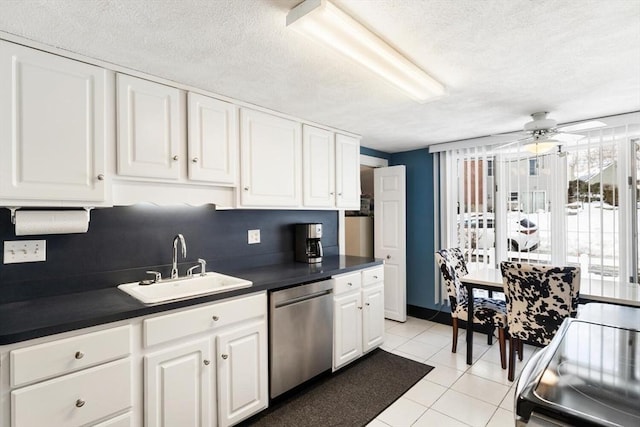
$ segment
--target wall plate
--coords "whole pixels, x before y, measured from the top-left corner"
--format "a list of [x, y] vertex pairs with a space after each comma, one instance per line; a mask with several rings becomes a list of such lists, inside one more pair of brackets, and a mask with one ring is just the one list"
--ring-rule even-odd
[[255, 229], [257, 230], [248, 230], [248, 244], [257, 244], [261, 242], [260, 233], [260, 229]]
[[16, 263], [37, 262], [46, 261], [46, 240], [21, 240], [19, 241], [4, 241], [4, 248], [3, 263], [6, 264]]

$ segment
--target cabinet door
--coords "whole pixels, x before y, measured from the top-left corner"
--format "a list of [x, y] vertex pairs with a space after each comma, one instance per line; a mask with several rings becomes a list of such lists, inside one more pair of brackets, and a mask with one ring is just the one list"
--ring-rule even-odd
[[356, 291], [347, 294], [334, 297], [334, 370], [359, 357], [362, 353], [362, 301], [360, 292]]
[[382, 344], [384, 337], [384, 284], [382, 282], [362, 289], [363, 303], [363, 352], [366, 352]]
[[212, 391], [213, 365], [211, 361], [211, 340], [206, 338], [151, 354], [144, 357], [145, 387], [144, 393], [145, 401], [145, 427], [159, 426], [164, 427], [190, 427], [211, 426], [215, 424], [211, 412], [211, 408], [213, 400]]
[[182, 136], [184, 127], [179, 112], [180, 93], [178, 89], [123, 74], [117, 74], [117, 117], [118, 121], [117, 166], [119, 175], [151, 178], [180, 179]]
[[266, 321], [262, 321], [239, 325], [216, 337], [217, 356], [217, 378], [219, 414], [219, 426], [224, 427], [235, 424], [267, 407], [268, 399], [267, 354], [267, 344]]
[[238, 157], [238, 119], [237, 108], [232, 104], [194, 93], [188, 93], [188, 173], [189, 179], [224, 184], [235, 184], [236, 180]]
[[298, 207], [301, 203], [301, 145], [301, 125], [295, 122], [252, 110], [241, 110], [241, 194], [240, 201], [243, 206], [278, 207]]
[[328, 131], [305, 125], [303, 127], [303, 196], [304, 206], [309, 207], [335, 207], [335, 151], [334, 134]]
[[87, 201], [105, 201], [105, 150], [106, 102], [105, 87], [108, 70], [10, 43], [0, 41], [0, 199]]
[[336, 134], [336, 186], [337, 190], [336, 207], [343, 208], [360, 209], [360, 202], [361, 188], [360, 190], [359, 139], [339, 134]]

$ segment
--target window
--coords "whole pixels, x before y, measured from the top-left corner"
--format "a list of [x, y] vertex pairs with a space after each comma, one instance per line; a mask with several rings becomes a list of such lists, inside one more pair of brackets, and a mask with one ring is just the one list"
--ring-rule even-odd
[[489, 177], [493, 177], [494, 175], [494, 161], [492, 160], [487, 160], [487, 176]]
[[529, 159], [529, 176], [537, 176], [539, 173], [538, 166], [538, 158], [533, 158], [535, 159]]

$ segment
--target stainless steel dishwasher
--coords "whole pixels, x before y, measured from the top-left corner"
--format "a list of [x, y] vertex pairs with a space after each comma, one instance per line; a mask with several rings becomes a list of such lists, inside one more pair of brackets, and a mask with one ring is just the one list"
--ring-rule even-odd
[[332, 368], [333, 309], [332, 292], [333, 281], [328, 280], [301, 285], [270, 293], [270, 335], [270, 397], [274, 398], [309, 379]]

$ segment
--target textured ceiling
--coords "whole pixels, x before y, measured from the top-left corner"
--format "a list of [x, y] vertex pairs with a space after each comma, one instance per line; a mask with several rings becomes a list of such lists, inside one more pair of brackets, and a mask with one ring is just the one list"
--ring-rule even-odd
[[334, 0], [335, 4], [359, 20], [447, 87], [447, 96], [425, 104], [416, 103], [369, 72], [285, 28], [286, 13], [301, 0], [186, 0], [182, 1], [104, 0], [0, 0], [0, 30], [101, 60], [107, 61], [292, 115], [363, 135], [362, 145], [389, 152], [404, 151], [437, 143], [520, 130], [532, 112], [547, 110], [560, 123], [640, 110], [640, 0]]

